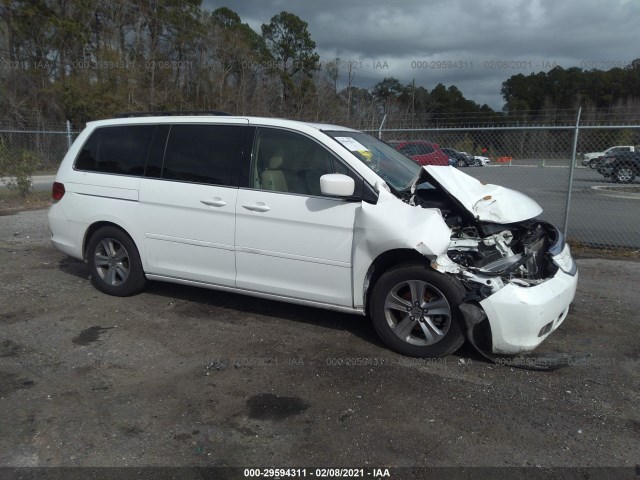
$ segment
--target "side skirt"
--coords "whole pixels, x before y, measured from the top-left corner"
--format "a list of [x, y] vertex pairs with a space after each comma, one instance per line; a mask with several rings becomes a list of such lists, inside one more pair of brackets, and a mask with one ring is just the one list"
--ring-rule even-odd
[[196, 281], [188, 280], [176, 277], [150, 274], [146, 274], [147, 279], [152, 280], [193, 286], [247, 295], [270, 300], [279, 301], [340, 312], [343, 313], [355, 314], [365, 316], [364, 308], [356, 308], [318, 302], [291, 297], [277, 295], [248, 290]]

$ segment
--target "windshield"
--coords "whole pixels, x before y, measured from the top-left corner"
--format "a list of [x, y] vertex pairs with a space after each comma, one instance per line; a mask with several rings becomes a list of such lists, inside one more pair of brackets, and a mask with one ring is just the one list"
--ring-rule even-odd
[[325, 133], [333, 138], [354, 155], [364, 164], [378, 175], [395, 191], [403, 191], [409, 189], [418, 176], [421, 167], [410, 159], [383, 142], [371, 136], [361, 132], [343, 131], [325, 131]]

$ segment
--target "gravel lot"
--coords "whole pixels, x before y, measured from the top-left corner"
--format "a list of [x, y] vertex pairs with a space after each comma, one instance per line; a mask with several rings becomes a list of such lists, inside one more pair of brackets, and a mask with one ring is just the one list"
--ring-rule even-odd
[[577, 300], [563, 325], [539, 350], [592, 355], [571, 366], [552, 372], [536, 372], [488, 363], [466, 345], [456, 354], [438, 361], [419, 361], [397, 355], [381, 346], [368, 319], [241, 296], [169, 284], [152, 284], [145, 293], [127, 299], [105, 296], [91, 286], [85, 265], [58, 252], [50, 243], [45, 210], [0, 217], [0, 462], [2, 466], [188, 466], [356, 467], [455, 466], [629, 467], [632, 471], [640, 460], [640, 347], [638, 340], [640, 297], [637, 293], [640, 263], [621, 259], [581, 258]]

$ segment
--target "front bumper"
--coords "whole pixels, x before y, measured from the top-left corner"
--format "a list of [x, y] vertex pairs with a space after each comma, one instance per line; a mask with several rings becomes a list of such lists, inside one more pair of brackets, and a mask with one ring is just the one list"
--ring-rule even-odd
[[492, 346], [492, 353], [512, 355], [532, 351], [560, 326], [565, 319], [576, 291], [578, 276], [574, 262], [567, 248], [557, 257], [560, 268], [554, 277], [538, 285], [526, 287], [511, 283], [480, 302], [487, 316], [491, 328]]
[[598, 167], [597, 171], [601, 174], [606, 177], [610, 177], [612, 175], [613, 171], [613, 167], [609, 165], [602, 165]]

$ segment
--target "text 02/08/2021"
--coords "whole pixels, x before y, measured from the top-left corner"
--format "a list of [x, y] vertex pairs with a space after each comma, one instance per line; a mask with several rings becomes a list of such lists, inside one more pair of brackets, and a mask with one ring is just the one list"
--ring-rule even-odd
[[313, 469], [303, 468], [246, 468], [243, 472], [244, 478], [304, 478], [308, 477], [327, 478], [390, 478], [391, 474], [388, 468], [317, 468]]

